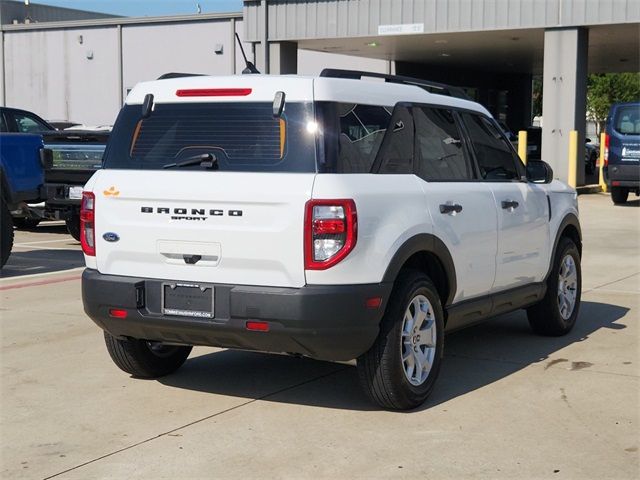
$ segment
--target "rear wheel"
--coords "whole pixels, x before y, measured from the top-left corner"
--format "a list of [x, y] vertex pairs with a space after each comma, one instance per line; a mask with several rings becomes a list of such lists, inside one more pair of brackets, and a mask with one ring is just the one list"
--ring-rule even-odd
[[80, 241], [80, 219], [79, 215], [73, 215], [65, 221], [68, 233], [77, 241]]
[[5, 202], [2, 199], [0, 206], [0, 268], [4, 267], [10, 255], [12, 249], [14, 238], [13, 221], [11, 215]]
[[21, 229], [28, 230], [36, 228], [40, 224], [40, 219], [37, 219], [20, 217], [18, 218], [13, 218], [13, 223], [16, 228]]
[[574, 242], [566, 237], [561, 237], [557, 249], [553, 267], [547, 280], [547, 289], [544, 299], [537, 304], [527, 309], [527, 314], [530, 325], [536, 333], [549, 336], [558, 336], [567, 334], [574, 326], [578, 315], [581, 297], [581, 268], [579, 252]]
[[611, 197], [614, 204], [622, 204], [627, 202], [629, 191], [627, 188], [617, 187], [611, 187]]
[[185, 362], [192, 349], [192, 346], [178, 346], [166, 345], [160, 342], [155, 342], [138, 339], [118, 339], [105, 331], [104, 336], [107, 349], [114, 363], [122, 370], [136, 377], [143, 378], [155, 378], [164, 376], [174, 372]]
[[357, 359], [357, 367], [361, 386], [371, 401], [387, 409], [411, 409], [419, 406], [427, 399], [433, 388], [440, 369], [444, 345], [444, 333], [443, 312], [437, 290], [429, 278], [420, 272], [410, 271], [401, 274], [397, 281], [385, 314], [382, 320], [379, 335], [371, 349]]

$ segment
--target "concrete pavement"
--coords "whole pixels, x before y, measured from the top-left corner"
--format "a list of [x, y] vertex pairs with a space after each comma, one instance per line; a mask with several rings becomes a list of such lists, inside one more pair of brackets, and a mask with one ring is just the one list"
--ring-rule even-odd
[[547, 338], [531, 335], [523, 312], [513, 313], [446, 337], [445, 360], [434, 394], [423, 408], [409, 413], [384, 412], [367, 403], [359, 389], [354, 364], [338, 364], [267, 354], [196, 348], [182, 370], [157, 382], [131, 379], [113, 365], [104, 347], [101, 332], [82, 312], [77, 266], [82, 263], [78, 245], [59, 226], [17, 233], [18, 247], [0, 279], [1, 317], [0, 327], [2, 478], [391, 478], [410, 476], [440, 478], [639, 478], [638, 429], [639, 384], [638, 325], [640, 282], [640, 212], [638, 200], [625, 207], [614, 207], [606, 194], [579, 197], [584, 238], [583, 301], [577, 327], [565, 338]]

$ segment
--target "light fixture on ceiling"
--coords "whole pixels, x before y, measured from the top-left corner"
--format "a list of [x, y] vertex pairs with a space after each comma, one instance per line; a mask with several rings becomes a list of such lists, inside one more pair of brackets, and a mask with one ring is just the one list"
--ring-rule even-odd
[[374, 41], [366, 43], [367, 46], [372, 47], [378, 47], [379, 45], [380, 44]]
[[441, 57], [449, 57], [452, 56], [448, 53], [445, 53], [443, 52], [438, 55]]
[[448, 40], [442, 39], [438, 39], [440, 40], [435, 40], [434, 44], [447, 44], [448, 42]]

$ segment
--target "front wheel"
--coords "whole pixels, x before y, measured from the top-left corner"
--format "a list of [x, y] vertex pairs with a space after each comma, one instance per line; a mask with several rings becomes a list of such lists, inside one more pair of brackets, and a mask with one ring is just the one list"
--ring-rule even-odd
[[158, 378], [172, 373], [182, 366], [192, 350], [192, 346], [175, 346], [139, 339], [118, 339], [105, 331], [104, 336], [107, 349], [114, 363], [123, 371], [139, 378]]
[[528, 308], [527, 315], [530, 325], [536, 333], [549, 336], [559, 336], [567, 334], [574, 326], [578, 315], [581, 297], [581, 271], [580, 254], [574, 242], [566, 237], [562, 237], [559, 242], [554, 260], [554, 264], [547, 280], [547, 290], [545, 296], [539, 303]]
[[614, 204], [623, 204], [627, 202], [629, 191], [627, 188], [617, 187], [611, 187], [611, 197]]
[[369, 399], [383, 408], [401, 410], [411, 409], [419, 406], [427, 399], [433, 388], [438, 375], [443, 354], [444, 342], [444, 318], [440, 300], [436, 288], [428, 277], [420, 272], [408, 271], [401, 274], [397, 280], [388, 306], [381, 323], [380, 333], [373, 346], [357, 360], [357, 368], [361, 385]]

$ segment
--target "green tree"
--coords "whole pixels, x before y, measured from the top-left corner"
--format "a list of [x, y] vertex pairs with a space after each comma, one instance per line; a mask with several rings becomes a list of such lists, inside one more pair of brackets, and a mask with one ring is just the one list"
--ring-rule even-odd
[[605, 121], [610, 108], [611, 104], [619, 102], [634, 101], [640, 100], [640, 73], [610, 73], [608, 74], [593, 74], [588, 76], [587, 93], [587, 109], [589, 116], [597, 122], [599, 134], [603, 130]]

